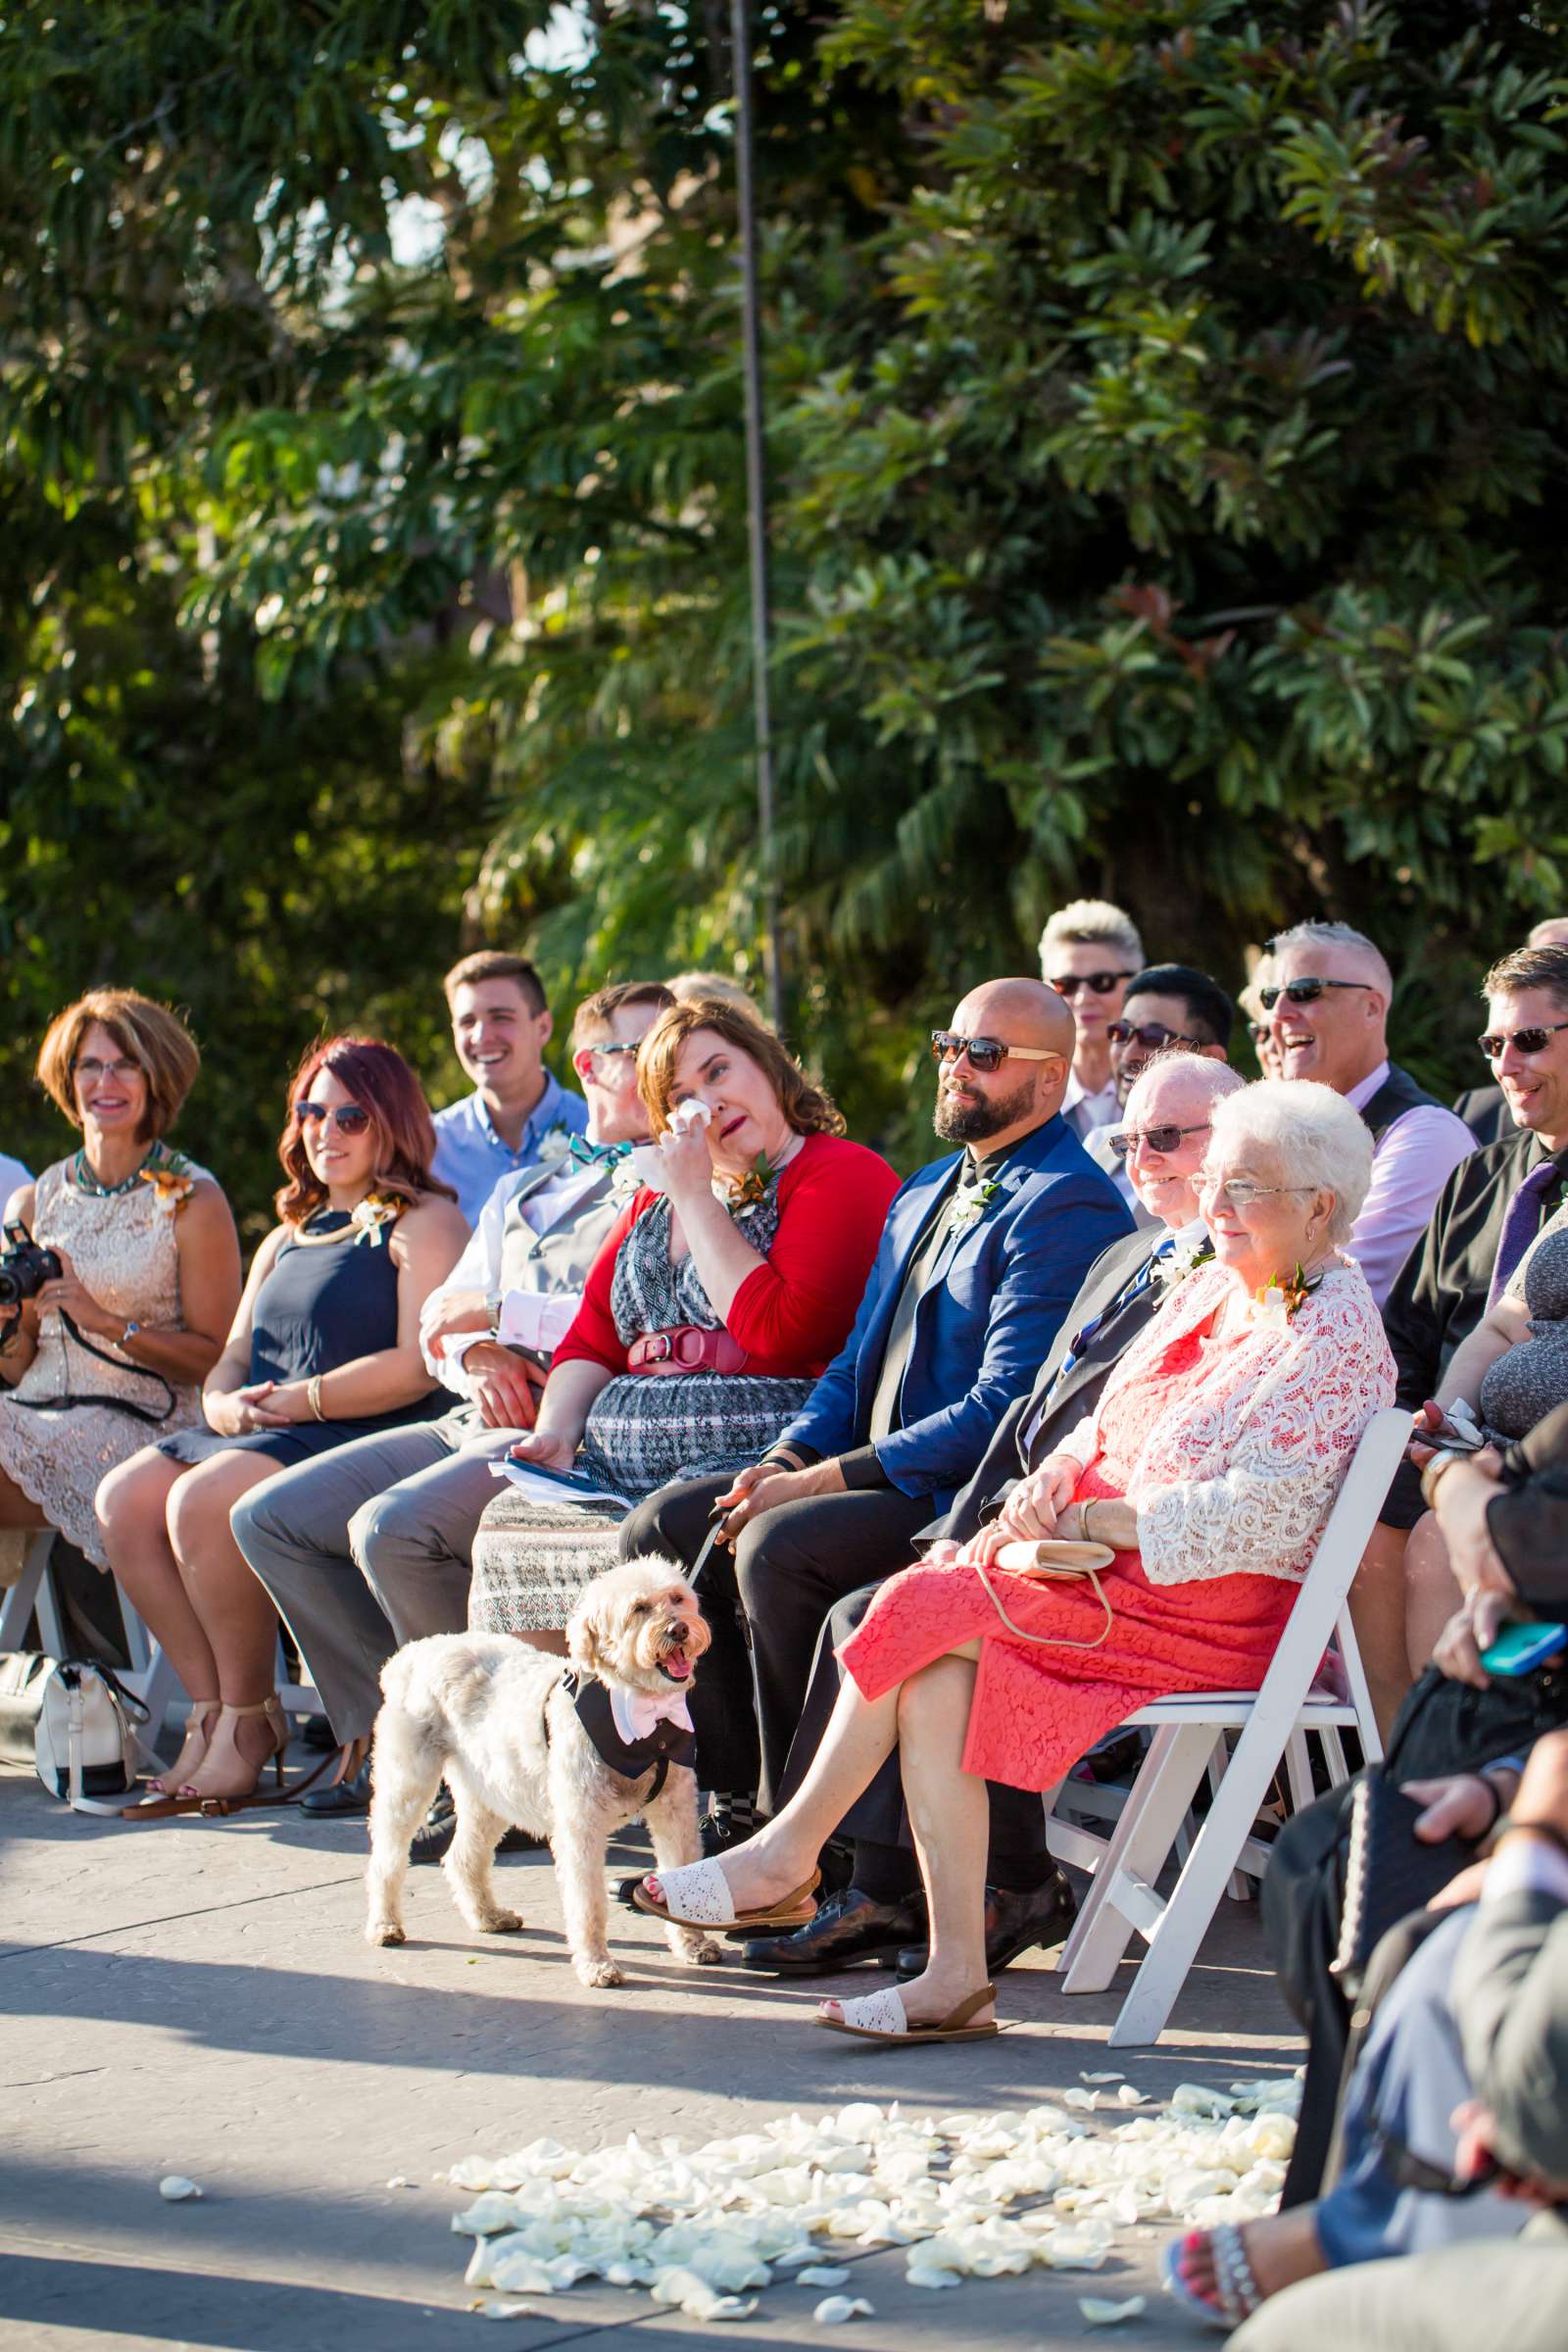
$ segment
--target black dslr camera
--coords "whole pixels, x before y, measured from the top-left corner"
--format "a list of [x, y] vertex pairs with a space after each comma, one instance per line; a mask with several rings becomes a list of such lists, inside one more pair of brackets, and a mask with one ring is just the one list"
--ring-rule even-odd
[[6, 1248], [0, 1251], [0, 1312], [20, 1307], [35, 1296], [46, 1282], [62, 1277], [64, 1269], [60, 1256], [50, 1249], [37, 1244], [24, 1224], [18, 1222], [4, 1226]]

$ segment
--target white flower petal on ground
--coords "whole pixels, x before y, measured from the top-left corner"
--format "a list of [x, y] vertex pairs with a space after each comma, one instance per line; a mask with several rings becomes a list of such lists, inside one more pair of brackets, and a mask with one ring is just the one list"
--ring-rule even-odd
[[1089, 2326], [1099, 2327], [1113, 2326], [1142, 2317], [1147, 2309], [1147, 2300], [1142, 2294], [1117, 2303], [1095, 2297], [1078, 2298], [1079, 2308]]
[[1131, 2084], [1123, 2082], [1115, 2094], [1118, 2105], [1129, 2108], [1137, 2107], [1144, 2104], [1146, 2095]]
[[851, 2277], [851, 2272], [846, 2266], [814, 2265], [796, 2272], [797, 2281], [803, 2285], [826, 2287], [837, 2287], [845, 2283]]
[[1119, 2083], [1125, 2081], [1125, 2077], [1118, 2071], [1080, 2073], [1080, 2082], [1089, 2084], [1099, 2084]]
[[200, 2200], [204, 2192], [195, 2182], [186, 2177], [172, 2174], [160, 2179], [159, 2195], [164, 2201], [174, 2202]]
[[814, 2307], [811, 2315], [813, 2323], [820, 2326], [834, 2326], [846, 2323], [858, 2317], [874, 2317], [874, 2308], [870, 2302], [862, 2298], [852, 2299], [843, 2295], [827, 2296]]

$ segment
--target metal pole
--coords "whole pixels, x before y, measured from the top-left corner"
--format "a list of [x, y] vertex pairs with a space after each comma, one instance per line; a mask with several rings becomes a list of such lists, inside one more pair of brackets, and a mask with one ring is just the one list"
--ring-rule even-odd
[[754, 167], [755, 126], [749, 0], [732, 0], [733, 71], [737, 102], [736, 164], [742, 279], [742, 348], [745, 396], [745, 440], [749, 525], [758, 812], [762, 887], [762, 935], [767, 1009], [776, 1027], [784, 1021], [778, 888], [775, 864], [775, 811], [769, 678], [770, 636], [766, 491], [760, 342], [760, 314]]

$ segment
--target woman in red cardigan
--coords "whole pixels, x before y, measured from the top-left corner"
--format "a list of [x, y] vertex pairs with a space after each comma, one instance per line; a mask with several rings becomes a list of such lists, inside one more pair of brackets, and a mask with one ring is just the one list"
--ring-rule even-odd
[[[761, 1457], [848, 1336], [899, 1179], [881, 1156], [843, 1138], [843, 1117], [750, 1008], [702, 999], [666, 1008], [638, 1050], [638, 1083], [656, 1139], [657, 1182], [638, 1189], [595, 1260], [580, 1312], [554, 1355], [535, 1429], [512, 1449], [516, 1458], [552, 1469], [573, 1468], [595, 1486], [634, 1502], [671, 1480], [736, 1470]], [[593, 1505], [522, 1503], [520, 1495], [506, 1513], [506, 1545], [492, 1545], [501, 1513], [488, 1512], [475, 1559], [488, 1626], [538, 1637], [560, 1632], [586, 1582], [613, 1560], [613, 1531]]]

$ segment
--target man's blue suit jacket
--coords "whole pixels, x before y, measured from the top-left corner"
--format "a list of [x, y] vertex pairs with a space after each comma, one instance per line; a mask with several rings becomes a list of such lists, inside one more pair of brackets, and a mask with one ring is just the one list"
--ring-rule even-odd
[[[877, 1444], [877, 1454], [890, 1484], [944, 1510], [971, 1476], [1008, 1405], [1029, 1388], [1089, 1268], [1103, 1250], [1132, 1230], [1132, 1217], [1110, 1179], [1096, 1166], [1059, 1114], [1016, 1145], [996, 1175], [997, 1190], [974, 1224], [951, 1236], [930, 1271], [919, 1300], [901, 1394], [902, 1426]], [[801, 1444], [824, 1458], [865, 1445], [876, 1383], [906, 1268], [957, 1153], [920, 1170], [902, 1187], [890, 1206], [878, 1251], [849, 1339], [778, 1444]]]

